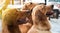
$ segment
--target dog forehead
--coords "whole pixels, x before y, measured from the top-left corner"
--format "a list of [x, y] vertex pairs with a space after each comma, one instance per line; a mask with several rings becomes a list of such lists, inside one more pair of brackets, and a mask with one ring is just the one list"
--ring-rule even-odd
[[51, 9], [52, 5], [46, 5], [46, 7], [50, 7]]
[[51, 7], [51, 5], [38, 5], [34, 7], [37, 8], [42, 8], [47, 7]]
[[48, 10], [52, 10], [53, 9], [52, 5], [46, 5], [46, 9]]
[[41, 9], [45, 7], [45, 5], [38, 5], [33, 8], [35, 9]]
[[29, 2], [27, 3], [25, 3], [25, 5], [29, 5], [33, 3]]

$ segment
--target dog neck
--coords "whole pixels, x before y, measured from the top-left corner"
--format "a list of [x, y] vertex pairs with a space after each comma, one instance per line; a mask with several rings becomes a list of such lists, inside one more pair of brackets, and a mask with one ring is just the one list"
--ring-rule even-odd
[[33, 23], [34, 28], [38, 29], [36, 30], [46, 31], [50, 30], [50, 26], [48, 22], [47, 24], [48, 21], [40, 22], [42, 21]]
[[33, 22], [33, 26], [35, 26], [35, 28], [42, 29], [49, 29], [49, 23], [47, 17], [47, 16], [40, 12], [36, 12]]

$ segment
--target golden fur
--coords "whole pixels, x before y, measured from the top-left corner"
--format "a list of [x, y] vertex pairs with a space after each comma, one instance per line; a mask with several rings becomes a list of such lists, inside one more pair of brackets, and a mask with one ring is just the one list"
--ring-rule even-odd
[[[3, 24], [3, 31], [2, 32], [5, 33], [5, 32], [8, 33], [9, 31], [8, 31], [8, 26], [7, 25], [10, 25], [11, 23], [13, 23], [14, 25], [17, 25], [15, 27], [17, 26], [17, 28], [19, 28], [21, 32], [21, 33], [27, 33], [27, 31], [30, 29], [31, 26], [32, 26], [32, 18], [31, 18], [31, 12], [30, 11], [31, 11], [31, 9], [36, 5], [33, 3], [31, 4], [31, 3], [27, 3], [23, 7], [21, 12], [18, 12], [18, 10], [17, 9], [9, 9], [9, 10], [5, 10], [5, 12], [2, 14], [3, 16], [2, 16], [2, 21], [4, 22], [2, 24]], [[28, 19], [28, 23], [26, 21], [25, 22], [21, 22], [21, 21], [17, 22], [13, 20], [25, 19], [26, 18]], [[10, 20], [14, 22], [9, 22], [6, 20], [5, 16], [8, 18], [8, 20]], [[17, 15], [11, 16], [13, 11], [14, 12], [14, 14], [18, 14], [18, 16]], [[30, 11], [27, 12], [26, 9], [28, 10], [29, 9]], [[18, 27], [18, 24], [19, 24], [19, 27]], [[17, 30], [17, 33], [18, 33], [18, 30]], [[13, 32], [13, 33], [16, 33], [16, 32]], [[26, 6], [28, 7], [26, 8]], [[25, 11], [23, 11], [24, 9]], [[7, 16], [9, 14], [9, 16]], [[18, 23], [18, 24], [15, 23]], [[16, 28], [13, 28], [16, 29]], [[33, 7], [31, 8], [31, 7]], [[29, 14], [27, 15], [27, 14]], [[5, 21], [7, 21], [5, 22]], [[16, 16], [16, 17], [15, 16]], [[12, 32], [11, 33], [12, 33]]]
[[[17, 9], [13, 9], [5, 10], [4, 14], [3, 12], [2, 15], [2, 23], [3, 25], [2, 24], [3, 30], [2, 32], [5, 33], [27, 33], [27, 32], [31, 27], [33, 25], [31, 13], [33, 12], [31, 10], [38, 4], [33, 3], [29, 2], [31, 3], [27, 3], [23, 6], [22, 11], [18, 11]], [[27, 12], [27, 10], [28, 10], [28, 11]], [[12, 28], [12, 29], [11, 30], [11, 28]]]
[[[27, 30], [29, 29], [32, 23], [30, 22], [32, 22], [29, 17], [30, 15], [31, 14], [27, 12], [29, 11], [24, 10], [26, 11], [19, 11], [16, 9], [7, 9], [9, 10], [5, 10], [2, 14], [2, 24], [3, 30], [2, 28], [3, 31], [1, 32], [6, 33], [20, 33], [21, 32], [22, 33], [20, 29], [24, 28], [23, 29], [24, 29], [26, 30], [25, 31], [23, 30], [24, 32], [25, 33], [26, 31]], [[27, 28], [26, 29], [25, 28], [26, 25]], [[28, 24], [29, 23], [31, 24]], [[19, 25], [20, 25], [20, 26], [19, 27]], [[23, 26], [24, 24], [24, 27]], [[21, 27], [22, 28], [20, 28], [20, 27]]]
[[18, 28], [17, 20], [16, 20], [19, 14], [18, 15], [19, 12], [15, 9], [7, 9], [9, 10], [5, 10], [2, 14], [2, 33], [20, 33], [19, 26]]
[[[32, 23], [32, 18], [31, 14], [34, 7], [38, 5], [40, 5], [35, 3], [29, 2], [27, 3], [25, 3], [22, 8], [21, 10], [25, 10], [23, 11], [28, 10], [30, 14], [29, 18], [30, 22], [31, 23], [28, 23], [20, 25], [21, 27], [20, 28], [22, 33], [26, 33], [31, 27], [33, 24], [32, 25], [33, 21]], [[45, 4], [40, 4], [43, 5]], [[29, 27], [29, 28], [28, 29], [28, 27]]]
[[[31, 16], [29, 12], [30, 11], [19, 11], [16, 9], [7, 9], [9, 10], [5, 10], [2, 14], [2, 24], [3, 30], [2, 28], [3, 31], [1, 32], [6, 33], [22, 33], [24, 32], [20, 32], [24, 30], [23, 29], [25, 29], [24, 33], [27, 33], [25, 32], [30, 28], [32, 23], [31, 24], [32, 20], [31, 22], [30, 17]], [[28, 28], [25, 28], [26, 26]], [[24, 25], [25, 27], [23, 27]], [[21, 28], [20, 29], [20, 27], [21, 27]], [[21, 29], [22, 29], [22, 30], [21, 30]]]
[[37, 4], [29, 2], [30, 3], [25, 3], [23, 7], [20, 9], [23, 10], [26, 12], [25, 10], [29, 11], [28, 12], [28, 14], [30, 13], [30, 15], [28, 15], [28, 17], [30, 22], [28, 23], [19, 25], [20, 27], [21, 32], [23, 33], [27, 33], [27, 32], [31, 27], [33, 25], [31, 13], [32, 13], [32, 10]]
[[[18, 12], [18, 10], [17, 9], [9, 9], [9, 10], [5, 10], [5, 12], [3, 13], [2, 20], [3, 20], [3, 24], [5, 25], [3, 27], [7, 27], [7, 25], [10, 25], [12, 23], [15, 25], [16, 24], [18, 26], [16, 23], [19, 23], [15, 21], [15, 22], [9, 22], [6, 20], [6, 23], [5, 22], [4, 19], [5, 19], [5, 15], [11, 14], [9, 15], [9, 16], [6, 17], [9, 19], [9, 17], [10, 17], [10, 20], [14, 21], [15, 20], [15, 15], [14, 16], [10, 16], [10, 15], [12, 15], [12, 12], [14, 12], [15, 14], [18, 14], [18, 16], [16, 15], [18, 21], [19, 19], [25, 19], [26, 18], [28, 19], [28, 23], [27, 22], [19, 22], [20, 25], [19, 25], [19, 29], [20, 29], [21, 33], [27, 33], [28, 30], [30, 29], [30, 27], [32, 26], [32, 17], [31, 17], [31, 10], [32, 10], [32, 8], [34, 8], [37, 5], [33, 3], [31, 4], [31, 3], [27, 3], [23, 7], [21, 12]], [[3, 29], [5, 32], [4, 33], [6, 32], [7, 29], [7, 32], [8, 32], [7, 28], [5, 28]], [[30, 10], [30, 11], [26, 11], [26, 10]], [[16, 13], [16, 10], [18, 13]], [[27, 9], [26, 6], [27, 6]], [[11, 18], [11, 17], [13, 17]], [[15, 32], [15, 33], [17, 33]], [[25, 10], [25, 11], [24, 10]], [[15, 22], [16, 22], [16, 23]], [[7, 23], [7, 24], [6, 24]], [[5, 24], [6, 24], [6, 25]], [[5, 30], [4, 29], [5, 29]], [[18, 30], [17, 31], [18, 31]]]
[[51, 27], [50, 28], [50, 24], [47, 18], [46, 14], [47, 12], [52, 10], [52, 7], [50, 6], [41, 5], [37, 5], [36, 8], [35, 6], [32, 12], [32, 15], [33, 25], [29, 31], [26, 33], [52, 33], [49, 31]]

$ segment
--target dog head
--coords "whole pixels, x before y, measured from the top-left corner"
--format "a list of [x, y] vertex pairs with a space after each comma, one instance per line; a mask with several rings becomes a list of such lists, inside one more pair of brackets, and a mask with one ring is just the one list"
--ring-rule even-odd
[[20, 24], [24, 24], [28, 22], [30, 22], [31, 17], [30, 19], [31, 15], [30, 12], [26, 10], [21, 10], [23, 11], [18, 11], [17, 22]]
[[38, 5], [33, 9], [41, 11], [42, 13], [46, 15], [47, 12], [51, 12], [53, 10], [53, 6], [51, 5], [48, 6], [44, 5]]
[[[34, 19], [41, 21], [45, 20], [46, 22], [47, 18], [46, 13], [52, 10], [52, 5], [48, 6], [44, 5], [37, 5], [37, 6], [33, 8], [32, 16], [32, 20], [36, 20]], [[40, 19], [39, 20], [39, 18], [40, 18]]]
[[25, 3], [23, 7], [22, 6], [22, 10], [32, 10], [37, 4], [30, 2], [29, 3]]

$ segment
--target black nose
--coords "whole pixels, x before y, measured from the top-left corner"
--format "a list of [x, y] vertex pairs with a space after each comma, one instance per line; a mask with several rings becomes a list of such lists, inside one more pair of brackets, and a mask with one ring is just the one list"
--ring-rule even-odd
[[55, 5], [51, 5], [52, 9], [54, 6]]
[[29, 3], [32, 4], [32, 2]]

